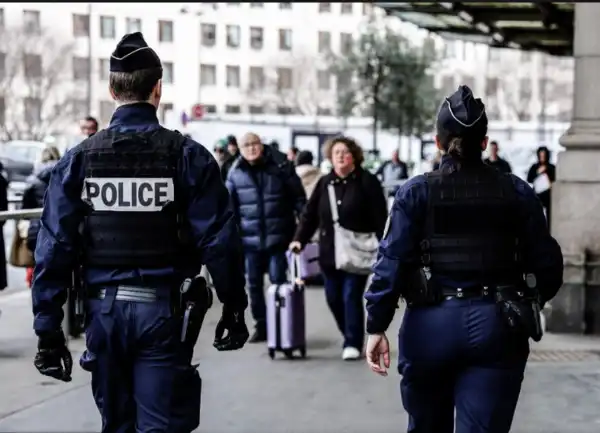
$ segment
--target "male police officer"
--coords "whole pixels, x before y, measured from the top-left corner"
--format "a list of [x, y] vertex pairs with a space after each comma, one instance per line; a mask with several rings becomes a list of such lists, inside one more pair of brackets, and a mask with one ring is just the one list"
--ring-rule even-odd
[[[72, 270], [80, 258], [83, 265], [87, 304], [86, 352], [80, 363], [92, 373], [92, 389], [103, 420], [102, 433], [138, 431], [149, 432], [190, 432], [199, 425], [200, 379], [191, 364], [191, 350], [181, 350], [183, 335], [180, 316], [172, 313], [180, 301], [176, 294], [184, 278], [196, 276], [203, 262], [208, 267], [223, 307], [223, 315], [217, 327], [214, 346], [219, 350], [237, 350], [245, 344], [249, 334], [243, 318], [247, 303], [240, 238], [217, 163], [207, 150], [197, 143], [159, 125], [156, 114], [161, 97], [161, 61], [139, 32], [123, 36], [110, 59], [110, 93], [119, 105], [107, 129], [97, 133], [69, 151], [54, 169], [46, 196], [35, 255], [36, 263], [33, 289], [34, 328], [40, 343], [35, 365], [41, 373], [65, 381], [70, 380], [72, 362], [61, 331], [62, 309]], [[185, 399], [178, 398], [181, 391], [187, 395]], [[187, 412], [181, 407], [187, 402]]]
[[445, 100], [438, 115], [436, 140], [438, 148], [445, 153], [440, 170], [412, 178], [397, 192], [374, 272], [373, 281], [366, 295], [368, 312], [367, 329], [368, 334], [367, 357], [371, 370], [384, 376], [389, 365], [389, 344], [385, 335], [401, 296], [407, 301], [407, 307], [399, 337], [399, 371], [403, 377], [401, 387], [403, 404], [410, 417], [409, 432], [450, 433], [454, 431], [454, 414], [456, 409], [456, 433], [508, 433], [518, 399], [529, 350], [528, 337], [540, 340], [539, 308], [556, 294], [562, 283], [563, 260], [560, 247], [548, 232], [541, 206], [530, 186], [514, 175], [501, 173], [481, 162], [481, 154], [487, 144], [487, 119], [482, 101], [474, 98], [469, 87], [461, 86], [457, 92]]

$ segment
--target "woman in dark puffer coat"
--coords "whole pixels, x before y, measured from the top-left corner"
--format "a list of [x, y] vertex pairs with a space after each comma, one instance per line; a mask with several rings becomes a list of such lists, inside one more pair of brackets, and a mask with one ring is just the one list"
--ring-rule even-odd
[[[44, 196], [49, 183], [52, 170], [60, 158], [60, 153], [56, 147], [47, 147], [42, 154], [42, 163], [32, 175], [27, 179], [28, 185], [24, 192], [22, 200], [22, 209], [33, 209], [43, 207]], [[39, 219], [30, 220], [27, 236], [27, 248], [34, 252], [40, 225]], [[27, 284], [31, 287], [33, 272], [33, 268], [27, 268], [26, 277]]]

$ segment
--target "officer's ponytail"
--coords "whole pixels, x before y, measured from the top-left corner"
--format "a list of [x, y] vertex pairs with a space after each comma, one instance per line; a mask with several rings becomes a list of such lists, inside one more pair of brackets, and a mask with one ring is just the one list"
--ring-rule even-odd
[[466, 162], [480, 160], [482, 155], [481, 142], [483, 140], [472, 142], [470, 140], [464, 139], [467, 137], [452, 137], [449, 141], [446, 153], [457, 161]]

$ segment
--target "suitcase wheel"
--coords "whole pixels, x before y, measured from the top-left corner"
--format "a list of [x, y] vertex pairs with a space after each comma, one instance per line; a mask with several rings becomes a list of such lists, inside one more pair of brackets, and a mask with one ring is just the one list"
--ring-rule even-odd
[[268, 352], [269, 357], [272, 359], [276, 358], [275, 357], [275, 350], [273, 349], [269, 349]]
[[293, 350], [289, 349], [283, 351], [285, 357], [290, 360], [294, 358], [293, 354]]
[[300, 347], [300, 350], [299, 348], [301, 358], [306, 358], [306, 347], [302, 346], [304, 347]]

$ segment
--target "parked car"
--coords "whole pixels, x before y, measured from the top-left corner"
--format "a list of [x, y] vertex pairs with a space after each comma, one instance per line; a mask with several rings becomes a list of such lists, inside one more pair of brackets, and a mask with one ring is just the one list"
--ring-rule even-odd
[[13, 199], [21, 197], [26, 185], [27, 178], [33, 173], [35, 168], [41, 163], [41, 158], [42, 152], [48, 145], [44, 142], [16, 140], [0, 144], [0, 161], [3, 166], [3, 173], [9, 183], [9, 194]]

